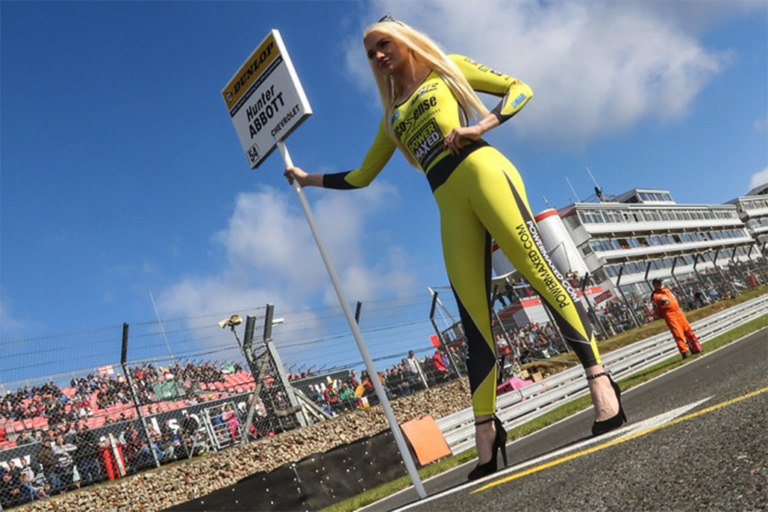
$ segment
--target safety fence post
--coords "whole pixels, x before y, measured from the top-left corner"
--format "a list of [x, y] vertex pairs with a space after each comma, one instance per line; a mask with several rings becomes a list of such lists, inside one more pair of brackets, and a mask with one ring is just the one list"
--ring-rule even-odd
[[153, 444], [153, 438], [150, 434], [145, 417], [142, 411], [141, 404], [132, 375], [126, 361], [127, 357], [128, 342], [129, 336], [129, 323], [123, 323], [122, 349], [121, 352], [121, 363], [130, 391], [132, 400], [147, 440], [147, 445], [152, 456], [156, 467], [160, 467], [160, 462], [154, 449], [151, 448]]
[[434, 318], [434, 316], [438, 298], [438, 292], [433, 292], [431, 308], [429, 316], [430, 321], [435, 331], [441, 346], [456, 374], [457, 378], [461, 376], [461, 374], [458, 365], [446, 344], [443, 335], [438, 326]]
[[621, 295], [627, 308], [629, 309], [631, 313], [630, 315], [635, 327], [639, 328], [640, 325], [635, 313], [632, 309], [628, 300], [627, 299], [625, 294], [621, 287], [621, 279], [623, 274], [624, 266], [623, 264], [619, 270], [617, 277], [616, 288]]
[[588, 272], [582, 280], [581, 287], [582, 297], [586, 303], [589, 311], [591, 312], [597, 323], [597, 327], [598, 327], [603, 338], [603, 339], [607, 339], [608, 335], [607, 331], [603, 325], [594, 307], [593, 307], [585, 290], [589, 279], [590, 275]]

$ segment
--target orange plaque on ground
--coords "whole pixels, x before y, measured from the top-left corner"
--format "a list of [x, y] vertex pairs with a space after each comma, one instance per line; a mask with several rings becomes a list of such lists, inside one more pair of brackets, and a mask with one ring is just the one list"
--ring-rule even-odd
[[412, 447], [421, 465], [424, 466], [446, 456], [451, 455], [451, 451], [440, 429], [435, 420], [432, 416], [425, 416], [425, 417], [403, 423], [401, 427], [405, 436]]

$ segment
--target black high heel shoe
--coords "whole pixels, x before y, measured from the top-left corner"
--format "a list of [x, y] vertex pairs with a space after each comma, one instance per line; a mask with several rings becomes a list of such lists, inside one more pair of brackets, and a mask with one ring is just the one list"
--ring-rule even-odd
[[587, 380], [592, 380], [599, 377], [604, 376], [608, 377], [612, 387], [616, 395], [617, 400], [619, 404], [619, 410], [617, 414], [610, 418], [602, 421], [594, 421], [592, 428], [592, 433], [595, 437], [621, 427], [627, 420], [621, 404], [621, 389], [606, 372], [601, 372], [590, 376], [586, 376]]
[[497, 456], [499, 451], [501, 452], [503, 461], [505, 468], [507, 465], [507, 459], [506, 448], [507, 434], [500, 419], [494, 415], [491, 418], [475, 423], [476, 426], [484, 424], [494, 420], [496, 433], [492, 447], [492, 455], [490, 461], [484, 464], [479, 464], [468, 474], [468, 480], [470, 481], [485, 477], [497, 471]]

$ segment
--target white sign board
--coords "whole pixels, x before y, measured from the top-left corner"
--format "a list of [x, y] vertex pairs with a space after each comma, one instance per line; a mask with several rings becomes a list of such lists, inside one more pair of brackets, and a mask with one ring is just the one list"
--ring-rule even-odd
[[258, 167], [274, 149], [278, 141], [282, 141], [312, 113], [311, 108], [278, 31], [273, 29], [241, 67], [222, 91], [222, 95], [249, 163], [252, 169]]

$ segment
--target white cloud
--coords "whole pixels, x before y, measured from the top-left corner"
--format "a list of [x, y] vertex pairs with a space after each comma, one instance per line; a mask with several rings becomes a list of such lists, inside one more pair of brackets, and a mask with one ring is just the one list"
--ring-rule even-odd
[[760, 171], [753, 174], [750, 181], [749, 190], [750, 190], [756, 187], [764, 184], [768, 184], [768, 166], [766, 168]]
[[768, 127], [768, 117], [763, 117], [765, 118], [760, 118], [756, 119], [753, 123], [753, 127], [756, 132], [761, 132], [765, 131], [766, 127], [767, 125]]
[[[673, 20], [687, 31], [694, 33], [702, 33], [711, 28], [720, 25], [731, 18], [739, 17], [757, 11], [765, 13], [765, 3], [752, 0], [729, 0], [725, 1], [688, 2], [668, 1], [656, 1], [645, 7], [654, 10], [661, 16], [667, 19]], [[636, 0], [628, 0], [633, 2]]]
[[[409, 4], [403, 15], [405, 21], [429, 34], [449, 51], [461, 53], [518, 78], [533, 86], [535, 98], [526, 110], [524, 123], [511, 123], [519, 136], [577, 145], [619, 129], [627, 129], [643, 119], [666, 120], [684, 115], [692, 101], [728, 61], [728, 54], [708, 51], [692, 36], [683, 31], [681, 25], [650, 2], [615, 3], [605, 2], [563, 2], [545, 3], [534, 1], [454, 2], [426, 0]], [[354, 77], [370, 74], [359, 40], [348, 44], [347, 62]], [[383, 0], [373, 5], [371, 12], [392, 12], [396, 18], [405, 4], [394, 0]], [[368, 88], [372, 82], [368, 79], [361, 83]]]
[[[282, 311], [296, 311], [319, 299], [335, 306], [338, 302], [308, 224], [296, 200], [287, 193], [263, 186], [257, 192], [241, 193], [236, 197], [234, 210], [226, 228], [213, 236], [213, 243], [224, 250], [226, 261], [222, 270], [201, 276], [188, 276], [164, 290], [159, 296], [160, 309], [164, 312], [191, 316], [206, 312], [227, 311], [273, 303]], [[410, 293], [416, 275], [408, 264], [409, 259], [402, 248], [392, 247], [379, 254], [380, 247], [372, 242], [382, 234], [372, 231], [373, 217], [386, 214], [386, 208], [397, 200], [397, 193], [393, 187], [380, 180], [364, 190], [346, 193], [320, 191], [312, 200], [312, 208], [321, 234], [350, 301], [369, 300], [383, 293], [398, 295]]]
[[12, 309], [7, 299], [0, 300], [0, 334], [2, 335], [0, 339], [10, 336], [17, 336], [25, 325], [24, 321], [14, 315], [11, 310]]

